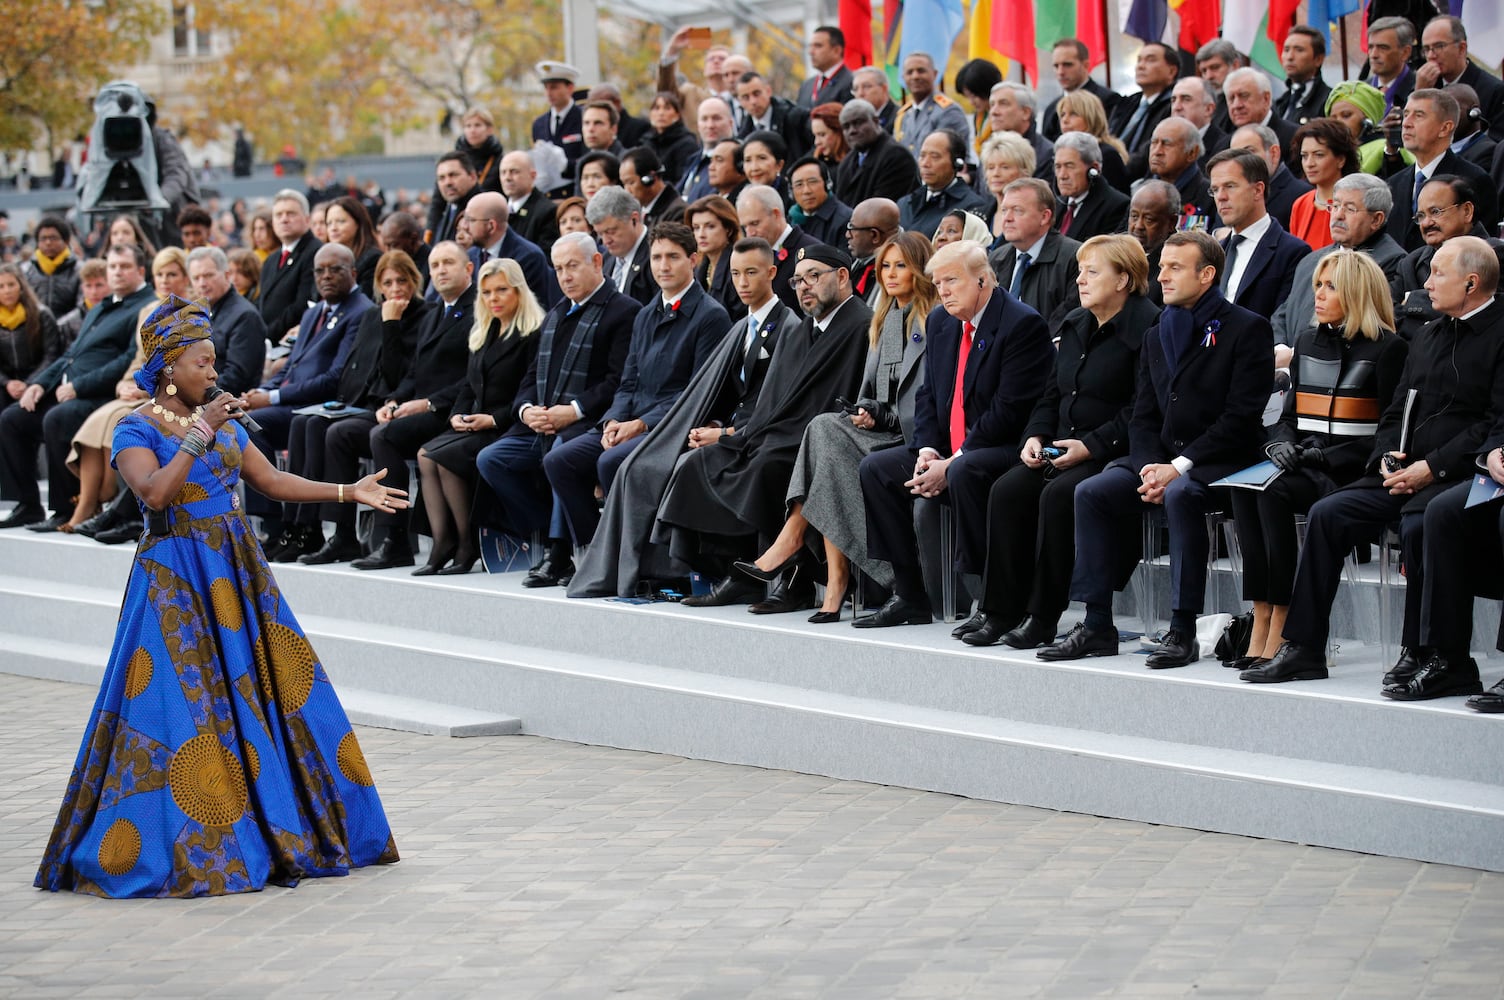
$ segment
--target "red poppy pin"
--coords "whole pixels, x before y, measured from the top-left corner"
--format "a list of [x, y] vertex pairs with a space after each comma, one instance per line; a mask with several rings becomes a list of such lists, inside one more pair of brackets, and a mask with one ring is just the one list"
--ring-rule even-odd
[[781, 263], [787, 259], [788, 255], [788, 251], [786, 248], [780, 247], [777, 252], [776, 257], [777, 261]]

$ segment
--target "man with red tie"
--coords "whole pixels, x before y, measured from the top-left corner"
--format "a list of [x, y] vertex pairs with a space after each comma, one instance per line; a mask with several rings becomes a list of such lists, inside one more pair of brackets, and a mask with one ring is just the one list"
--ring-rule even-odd
[[271, 341], [275, 344], [297, 329], [306, 311], [317, 299], [313, 270], [315, 253], [323, 244], [310, 231], [309, 204], [303, 193], [290, 189], [283, 189], [274, 196], [272, 208], [274, 234], [281, 243], [281, 249], [267, 256], [262, 268], [258, 304]]
[[845, 64], [845, 36], [839, 27], [823, 25], [813, 29], [807, 49], [810, 64], [815, 72], [802, 83], [794, 105], [808, 110], [824, 102], [843, 104], [852, 98], [852, 72]]
[[853, 623], [861, 628], [930, 623], [933, 613], [924, 585], [914, 527], [913, 500], [948, 500], [956, 516], [956, 552], [943, 554], [944, 559], [956, 558], [962, 572], [980, 573], [985, 555], [986, 506], [991, 484], [1018, 459], [1022, 431], [1053, 367], [1054, 353], [1048, 328], [1038, 314], [999, 287], [983, 247], [972, 241], [959, 241], [939, 249], [927, 265], [941, 302], [926, 320], [925, 380], [916, 397], [912, 447], [877, 451], [863, 460], [859, 471], [866, 511], [869, 555], [892, 562], [895, 579], [893, 597], [876, 613]]

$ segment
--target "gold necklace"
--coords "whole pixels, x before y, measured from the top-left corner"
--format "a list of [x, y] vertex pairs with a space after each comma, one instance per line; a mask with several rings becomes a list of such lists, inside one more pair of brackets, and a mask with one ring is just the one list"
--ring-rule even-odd
[[159, 403], [153, 400], [152, 413], [162, 418], [168, 422], [175, 422], [186, 428], [191, 426], [203, 415], [203, 405], [198, 406], [190, 415], [180, 416], [172, 413]]

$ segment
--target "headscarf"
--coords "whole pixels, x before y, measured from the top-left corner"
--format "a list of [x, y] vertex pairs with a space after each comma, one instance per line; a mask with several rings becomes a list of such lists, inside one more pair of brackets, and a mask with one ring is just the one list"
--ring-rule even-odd
[[1378, 127], [1385, 115], [1385, 97], [1381, 91], [1362, 81], [1347, 81], [1334, 86], [1325, 103], [1324, 111], [1329, 115], [1336, 101], [1346, 101], [1359, 108], [1375, 129]]
[[157, 306], [147, 317], [141, 328], [140, 337], [145, 362], [134, 376], [136, 384], [146, 393], [155, 394], [158, 380], [164, 368], [174, 363], [193, 343], [210, 338], [212, 333], [210, 317], [205, 307], [170, 294], [166, 301]]
[[963, 224], [963, 233], [960, 239], [979, 243], [984, 249], [988, 247], [992, 241], [993, 237], [985, 221], [974, 213], [961, 209], [957, 209], [946, 213], [946, 217], [959, 216]]

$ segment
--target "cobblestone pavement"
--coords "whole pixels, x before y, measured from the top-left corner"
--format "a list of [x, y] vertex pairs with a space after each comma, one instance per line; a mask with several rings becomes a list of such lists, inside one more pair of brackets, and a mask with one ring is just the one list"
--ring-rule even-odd
[[842, 1000], [1118, 996], [1128, 997], [1481, 998], [1504, 994], [1504, 875], [1034, 809], [846, 781], [520, 737], [454, 740], [371, 729], [359, 732], [404, 858], [398, 865], [256, 894], [200, 901], [115, 901], [42, 893], [30, 887], [93, 695], [82, 687], [0, 676], [0, 997], [438, 997]]

